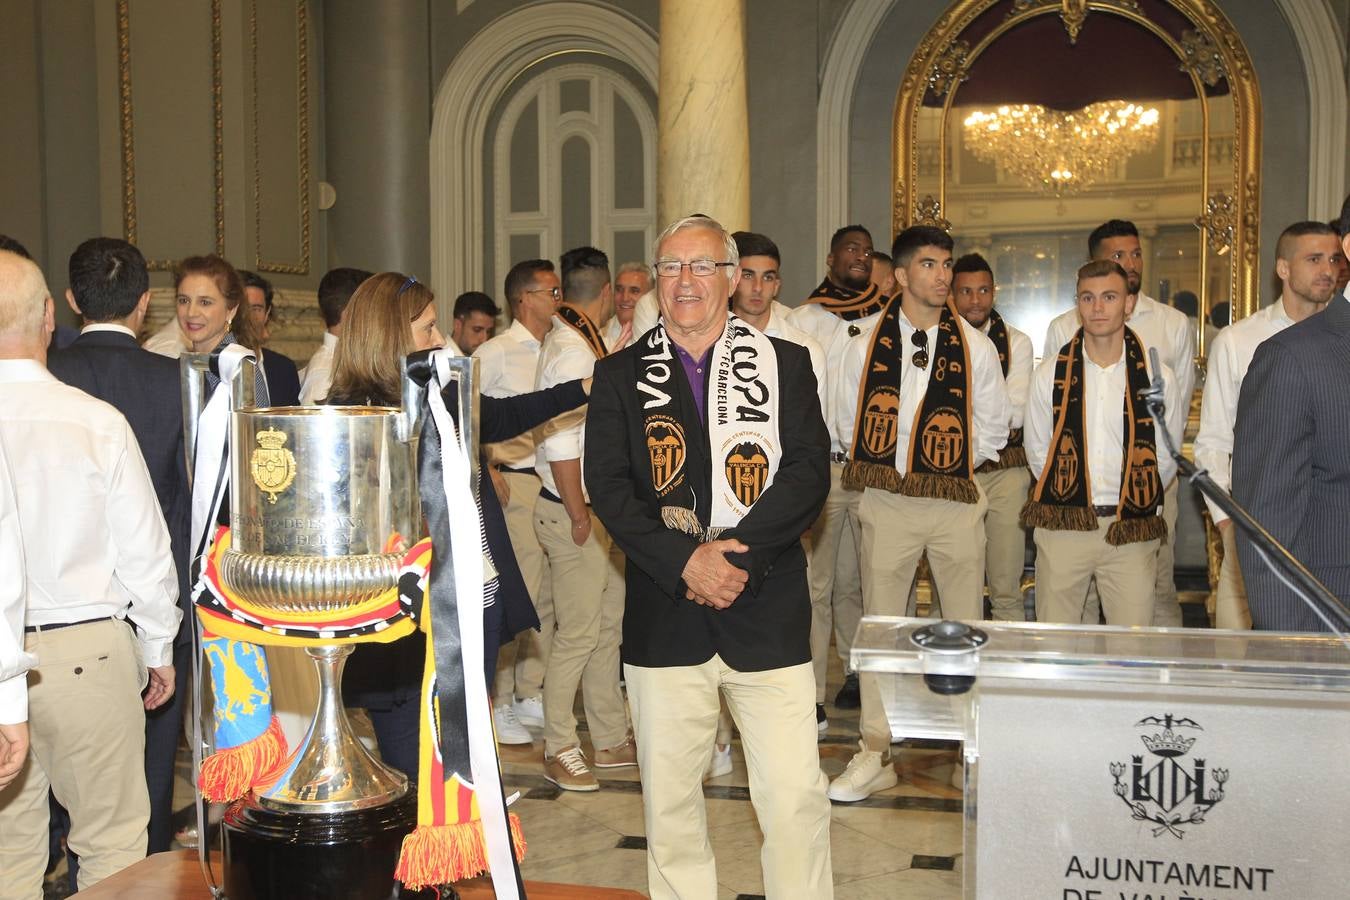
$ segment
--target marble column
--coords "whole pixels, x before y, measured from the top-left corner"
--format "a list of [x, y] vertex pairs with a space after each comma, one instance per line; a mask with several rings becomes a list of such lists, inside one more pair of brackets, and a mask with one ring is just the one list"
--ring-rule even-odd
[[729, 230], [747, 229], [750, 224], [750, 184], [744, 0], [660, 0], [658, 188], [658, 227], [691, 213], [705, 213], [719, 220]]
[[376, 5], [365, 0], [323, 0], [325, 149], [327, 166], [324, 178], [336, 188], [337, 202], [328, 213], [329, 265], [403, 271], [425, 279], [430, 277], [429, 174], [430, 95], [428, 34], [430, 26], [425, 0], [387, 0]]

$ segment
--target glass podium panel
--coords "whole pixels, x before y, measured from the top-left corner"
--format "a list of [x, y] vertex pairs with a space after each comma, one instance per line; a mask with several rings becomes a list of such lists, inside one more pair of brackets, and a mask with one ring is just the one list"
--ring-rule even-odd
[[1051, 898], [1061, 900], [1226, 900], [1250, 897], [1314, 900], [1350, 897], [1350, 650], [1331, 635], [971, 622], [988, 640], [974, 650], [923, 649], [911, 639], [934, 620], [866, 617], [861, 624], [851, 655], [856, 670], [878, 679], [894, 738], [923, 737], [963, 741], [965, 768], [963, 896], [970, 898]]

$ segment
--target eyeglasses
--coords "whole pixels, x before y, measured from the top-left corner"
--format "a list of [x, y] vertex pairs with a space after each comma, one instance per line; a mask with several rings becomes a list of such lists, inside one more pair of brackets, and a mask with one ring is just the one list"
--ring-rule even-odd
[[526, 294], [545, 293], [549, 294], [553, 298], [558, 300], [561, 296], [561, 291], [559, 287], [551, 287], [553, 288], [530, 289], [525, 291]]
[[916, 350], [910, 359], [913, 365], [920, 369], [926, 369], [929, 361], [929, 355], [927, 347], [928, 341], [928, 337], [925, 331], [917, 330], [911, 334], [911, 343], [915, 346]]
[[669, 278], [678, 277], [687, 265], [692, 275], [704, 277], [711, 276], [721, 267], [731, 267], [736, 264], [729, 262], [716, 262], [710, 259], [700, 259], [687, 262], [676, 260], [660, 260], [655, 263], [654, 268], [658, 276]]

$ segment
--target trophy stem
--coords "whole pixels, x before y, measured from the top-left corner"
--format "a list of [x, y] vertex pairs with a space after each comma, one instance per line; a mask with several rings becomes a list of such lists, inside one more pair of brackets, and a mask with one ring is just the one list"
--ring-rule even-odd
[[257, 800], [262, 807], [278, 811], [308, 813], [337, 813], [371, 808], [395, 801], [407, 794], [408, 779], [375, 759], [353, 733], [341, 699], [340, 682], [346, 659], [352, 652], [352, 646], [323, 645], [307, 647], [306, 652], [315, 661], [319, 682], [318, 704], [311, 724], [300, 746], [292, 756], [285, 772], [278, 781], [258, 793]]

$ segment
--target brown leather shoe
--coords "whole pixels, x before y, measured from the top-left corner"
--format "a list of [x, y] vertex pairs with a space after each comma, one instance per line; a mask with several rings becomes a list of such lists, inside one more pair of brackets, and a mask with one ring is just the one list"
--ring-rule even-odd
[[544, 774], [546, 779], [564, 790], [586, 792], [599, 791], [598, 781], [590, 770], [579, 747], [573, 746], [565, 749], [554, 757], [544, 756]]
[[622, 743], [614, 747], [605, 749], [597, 749], [594, 754], [594, 765], [598, 768], [615, 768], [637, 765], [636, 748], [633, 736], [629, 735]]

